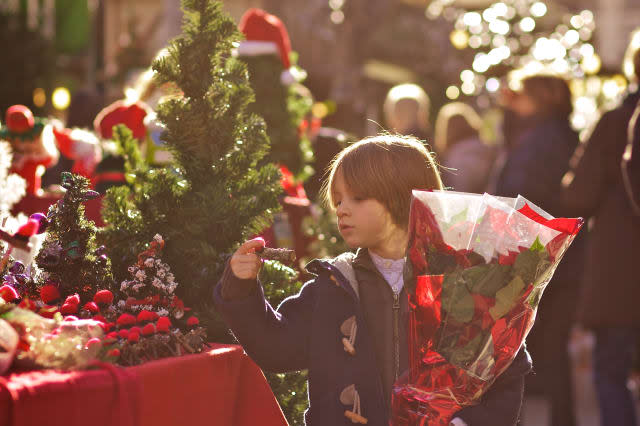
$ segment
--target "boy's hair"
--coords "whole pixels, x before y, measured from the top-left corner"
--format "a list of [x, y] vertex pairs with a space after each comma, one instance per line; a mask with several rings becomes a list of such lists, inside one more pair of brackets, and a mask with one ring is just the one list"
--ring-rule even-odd
[[442, 189], [443, 185], [435, 161], [423, 143], [413, 137], [397, 135], [380, 135], [366, 138], [342, 150], [333, 160], [329, 167], [329, 174], [322, 191], [324, 200], [328, 206], [335, 209], [334, 196], [335, 175], [340, 174], [349, 190], [354, 194], [365, 199], [375, 198], [389, 211], [395, 224], [402, 227], [408, 225], [412, 189]]

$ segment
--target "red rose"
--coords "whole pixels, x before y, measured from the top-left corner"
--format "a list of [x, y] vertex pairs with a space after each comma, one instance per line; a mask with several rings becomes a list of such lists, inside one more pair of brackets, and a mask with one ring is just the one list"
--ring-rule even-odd
[[11, 302], [15, 301], [20, 298], [17, 292], [12, 286], [8, 285], [4, 285], [0, 287], [0, 297], [6, 301], [7, 302]]
[[95, 313], [99, 312], [99, 308], [95, 302], [89, 302], [84, 305], [83, 310]]
[[132, 325], [136, 323], [136, 318], [132, 315], [127, 313], [123, 313], [125, 314], [120, 315], [117, 320], [117, 325], [121, 327], [123, 326], [127, 326]]
[[76, 304], [72, 304], [68, 302], [65, 302], [62, 306], [60, 310], [63, 315], [65, 315], [74, 314], [78, 312], [78, 305]]
[[137, 322], [141, 323], [144, 322], [150, 322], [156, 320], [158, 317], [157, 313], [146, 310], [142, 310], [138, 315], [137, 318]]
[[193, 316], [191, 316], [187, 321], [187, 325], [190, 326], [195, 326], [199, 324], [199, 320], [197, 317]]
[[168, 332], [171, 325], [171, 322], [169, 318], [163, 316], [158, 319], [156, 326], [157, 331], [163, 333], [164, 333]]
[[42, 301], [46, 304], [51, 304], [60, 298], [60, 293], [58, 289], [55, 285], [51, 284], [47, 284], [41, 288], [40, 295]]
[[142, 329], [142, 335], [147, 336], [154, 334], [156, 331], [155, 327], [153, 323], [147, 323]]
[[134, 343], [139, 341], [140, 334], [137, 332], [131, 332], [128, 337], [128, 341]]
[[93, 301], [98, 304], [103, 304], [107, 305], [112, 303], [114, 297], [111, 291], [107, 290], [99, 290], [94, 296]]
[[75, 305], [77, 308], [77, 304], [78, 306], [80, 302], [80, 298], [78, 294], [76, 292], [76, 294], [69, 296], [66, 298], [64, 303], [67, 304]]

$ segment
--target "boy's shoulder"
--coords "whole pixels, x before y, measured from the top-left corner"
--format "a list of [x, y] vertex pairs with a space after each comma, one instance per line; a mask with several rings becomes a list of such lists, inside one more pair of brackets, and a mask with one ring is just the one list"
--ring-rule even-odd
[[351, 287], [358, 296], [358, 285], [352, 264], [358, 254], [351, 252], [345, 252], [333, 258], [315, 259], [308, 263], [304, 268], [310, 273], [320, 277], [327, 273], [327, 275], [334, 275], [337, 280], [344, 280], [344, 283]]

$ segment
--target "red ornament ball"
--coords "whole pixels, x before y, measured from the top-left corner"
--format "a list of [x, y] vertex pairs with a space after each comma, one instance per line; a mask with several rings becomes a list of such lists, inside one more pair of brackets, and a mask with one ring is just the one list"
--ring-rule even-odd
[[61, 298], [60, 293], [56, 285], [51, 284], [47, 284], [41, 288], [40, 295], [42, 301], [46, 304], [51, 304]]
[[169, 328], [171, 327], [171, 322], [169, 318], [163, 316], [158, 319], [156, 326], [156, 328], [158, 332], [165, 333], [169, 332]]
[[105, 304], [107, 305], [112, 303], [114, 298], [113, 294], [111, 291], [107, 290], [99, 290], [94, 296], [94, 302], [98, 304]]
[[153, 335], [156, 331], [154, 324], [150, 323], [148, 324], [146, 324], [142, 329], [142, 335], [145, 336]]
[[20, 298], [18, 293], [17, 292], [12, 286], [8, 285], [4, 285], [0, 287], [0, 297], [6, 301], [7, 302], [12, 302], [16, 301]]

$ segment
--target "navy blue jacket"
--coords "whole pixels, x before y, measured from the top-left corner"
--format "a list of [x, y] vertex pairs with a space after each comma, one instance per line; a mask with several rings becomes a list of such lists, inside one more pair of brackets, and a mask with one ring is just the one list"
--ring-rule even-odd
[[[284, 372], [308, 369], [309, 377], [308, 389], [310, 406], [305, 415], [305, 423], [311, 426], [354, 425], [345, 415], [345, 411], [352, 410], [352, 395], [345, 395], [346, 390], [355, 388], [359, 397], [361, 414], [371, 426], [389, 425], [388, 395], [384, 395], [381, 377], [377, 364], [372, 334], [375, 330], [368, 330], [357, 292], [357, 286], [341, 272], [334, 261], [314, 260], [306, 268], [317, 277], [305, 284], [298, 295], [288, 298], [275, 310], [266, 302], [261, 285], [252, 295], [240, 299], [226, 300], [222, 298], [222, 281], [214, 288], [214, 300], [216, 307], [250, 357], [265, 371]], [[531, 370], [531, 359], [523, 348], [508, 369], [496, 380], [479, 405], [463, 409], [457, 415], [470, 426], [510, 426], [517, 423], [521, 406], [525, 375]], [[346, 353], [343, 341], [345, 321], [354, 316], [358, 328], [355, 354]]]

